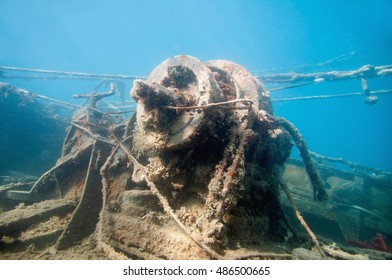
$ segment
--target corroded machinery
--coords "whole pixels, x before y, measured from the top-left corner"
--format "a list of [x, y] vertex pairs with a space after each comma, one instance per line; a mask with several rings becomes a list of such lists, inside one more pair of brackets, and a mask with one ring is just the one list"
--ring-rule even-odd
[[[241, 66], [228, 61], [210, 61], [205, 64], [190, 56], [178, 56], [167, 60], [154, 69], [146, 81], [136, 80], [130, 95], [138, 102], [136, 117], [131, 134], [133, 151], [140, 163], [146, 166], [148, 176], [168, 201], [183, 223], [206, 244], [218, 250], [227, 247], [231, 241], [249, 243], [264, 239], [267, 235], [283, 238], [285, 234], [277, 193], [281, 166], [290, 153], [291, 146], [290, 137], [284, 129], [274, 128], [267, 116], [273, 114], [268, 94], [258, 80]], [[138, 185], [132, 183], [126, 194], [132, 197], [139, 194], [132, 189], [139, 189]]]
[[[233, 258], [244, 252], [257, 252], [265, 243], [285, 240], [289, 234], [289, 227], [280, 206], [279, 191], [283, 164], [290, 155], [293, 140], [299, 148], [314, 189], [314, 197], [318, 200], [326, 200], [326, 194], [300, 134], [288, 121], [273, 116], [269, 95], [258, 80], [244, 68], [229, 61], [219, 60], [203, 63], [192, 57], [183, 55], [170, 58], [156, 67], [146, 80], [135, 80], [130, 96], [137, 102], [136, 113], [129, 119], [105, 113], [96, 107], [99, 99], [114, 93], [114, 87], [107, 93], [90, 95], [90, 107], [82, 109], [74, 115], [72, 123], [64, 142], [62, 156], [54, 167], [41, 176], [30, 191], [10, 190], [6, 192], [9, 197], [24, 197], [34, 201], [55, 200], [58, 204], [54, 209], [65, 209], [70, 213], [64, 230], [60, 230], [55, 247], [60, 250], [70, 248], [89, 236], [93, 236], [98, 246], [111, 258], [174, 259]], [[0, 224], [0, 235], [18, 232], [14, 229], [7, 232], [7, 227]]]

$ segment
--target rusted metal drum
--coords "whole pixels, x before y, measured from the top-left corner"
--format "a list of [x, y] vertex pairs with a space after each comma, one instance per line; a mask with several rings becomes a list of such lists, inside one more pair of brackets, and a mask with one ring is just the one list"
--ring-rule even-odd
[[166, 148], [171, 148], [180, 146], [188, 142], [200, 127], [205, 116], [205, 112], [201, 111], [192, 112], [167, 110], [163, 106], [202, 106], [212, 102], [223, 101], [223, 95], [209, 68], [194, 57], [184, 55], [180, 55], [168, 59], [155, 68], [145, 81], [137, 80], [134, 82], [134, 86], [131, 92], [131, 97], [137, 101], [137, 119], [135, 139], [137, 146], [140, 150], [149, 150], [163, 146]]
[[255, 107], [260, 110], [264, 110], [270, 114], [272, 114], [272, 108], [271, 101], [269, 96], [269, 92], [265, 90], [261, 82], [250, 72], [242, 66], [227, 60], [213, 60], [205, 62], [205, 65], [213, 71], [215, 78], [221, 86], [221, 81], [230, 81], [236, 88], [236, 94], [235, 98], [240, 99], [247, 99], [252, 100]]

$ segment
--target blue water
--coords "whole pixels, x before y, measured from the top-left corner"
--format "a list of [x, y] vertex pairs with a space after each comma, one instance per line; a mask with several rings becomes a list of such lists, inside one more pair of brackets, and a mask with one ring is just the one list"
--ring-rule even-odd
[[[277, 68], [284, 72], [294, 71], [303, 72], [356, 69], [366, 64], [385, 65], [392, 63], [392, 0], [327, 1], [283, 0], [266, 1], [262, 0], [246, 1], [242, 0], [210, 1], [202, 0], [188, 1], [160, 0], [140, 1], [110, 0], [98, 1], [0, 0], [0, 65], [30, 68], [97, 73], [138, 75], [147, 76], [153, 68], [167, 58], [179, 54], [189, 54], [203, 61], [214, 59], [231, 60], [258, 74], [275, 73]], [[339, 99], [274, 103], [275, 114], [288, 118], [300, 129], [311, 150], [328, 156], [342, 157], [355, 162], [392, 171], [392, 127], [391, 120], [392, 96], [380, 96], [377, 104], [373, 106], [364, 105], [361, 97]], [[89, 92], [97, 82], [46, 80], [1, 80], [26, 89], [62, 100], [77, 102], [72, 100], [72, 94]], [[273, 92], [272, 97], [311, 95], [355, 92], [361, 90], [359, 80], [325, 83], [278, 92]], [[368, 80], [370, 90], [392, 89], [392, 76]], [[126, 84], [128, 93], [131, 87], [130, 82]], [[318, 63], [322, 65], [308, 67]], [[332, 59], [329, 63], [322, 63]]]

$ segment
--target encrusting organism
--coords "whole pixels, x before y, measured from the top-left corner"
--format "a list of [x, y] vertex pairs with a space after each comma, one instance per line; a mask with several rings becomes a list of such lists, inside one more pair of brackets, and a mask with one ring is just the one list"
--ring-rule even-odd
[[[290, 258], [286, 251], [282, 254], [265, 252], [237, 253], [233, 247], [237, 246], [245, 248], [271, 240], [284, 240], [290, 227], [284, 216], [279, 199], [279, 192], [282, 187], [291, 202], [289, 193], [281, 178], [283, 166], [290, 154], [293, 139], [300, 152], [313, 187], [315, 200], [323, 201], [328, 198], [303, 138], [294, 125], [282, 118], [274, 116], [269, 95], [259, 80], [243, 67], [229, 61], [217, 60], [204, 63], [192, 57], [183, 55], [170, 58], [157, 66], [146, 80], [135, 80], [130, 96], [137, 102], [135, 114], [129, 120], [116, 113], [110, 114], [102, 112], [98, 104], [100, 100], [115, 93], [114, 83], [108, 92], [74, 96], [89, 99], [89, 106], [75, 113], [63, 145], [62, 155], [55, 169], [47, 172], [35, 185], [34, 194], [45, 194], [45, 198], [58, 199], [74, 199], [78, 204], [66, 228], [56, 243], [56, 249], [65, 250], [94, 233], [96, 243], [109, 257], [114, 259], [155, 257], [165, 259], [198, 258], [224, 259], [275, 258]], [[308, 231], [317, 248], [323, 253], [316, 238], [293, 205], [298, 218]], [[181, 230], [181, 237], [175, 234], [170, 221]], [[56, 181], [51, 180], [55, 171]]]

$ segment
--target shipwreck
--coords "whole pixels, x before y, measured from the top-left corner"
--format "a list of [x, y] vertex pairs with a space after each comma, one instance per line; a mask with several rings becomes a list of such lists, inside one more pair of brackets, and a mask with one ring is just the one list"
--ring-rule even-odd
[[[70, 116], [55, 120], [63, 127], [69, 124], [56, 163], [37, 178], [25, 181], [3, 183], [0, 189], [0, 258], [14, 258], [19, 252], [34, 251], [33, 258], [71, 258], [61, 253], [87, 244], [91, 252], [100, 252], [82, 258], [141, 259], [229, 259], [264, 258], [281, 259], [304, 258], [390, 258], [389, 248], [378, 254], [351, 249], [345, 252], [318, 238], [304, 218], [328, 222], [342, 236], [342, 240], [359, 240], [361, 231], [374, 229], [389, 237], [392, 233], [391, 217], [376, 211], [358, 196], [371, 193], [371, 197], [387, 204], [391, 200], [390, 174], [379, 172], [362, 172], [360, 176], [349, 171], [335, 172], [324, 163], [329, 159], [310, 152], [300, 133], [290, 121], [274, 115], [269, 94], [257, 77], [241, 66], [230, 61], [214, 60], [203, 63], [191, 56], [182, 55], [170, 58], [158, 65], [147, 78], [134, 80], [130, 96], [137, 106], [129, 117], [117, 110], [103, 110], [99, 102], [116, 93], [116, 83], [111, 83], [108, 91], [74, 96], [88, 100], [86, 106], [64, 105], [74, 107]], [[12, 102], [6, 97], [12, 96], [14, 103], [31, 102], [37, 95], [1, 83], [2, 103]], [[288, 160], [294, 145], [299, 149], [302, 161]], [[355, 205], [340, 198], [345, 191], [358, 198]], [[299, 247], [304, 244], [313, 249], [303, 256]], [[299, 224], [306, 234], [300, 234]], [[29, 237], [20, 238], [33, 231]]]

